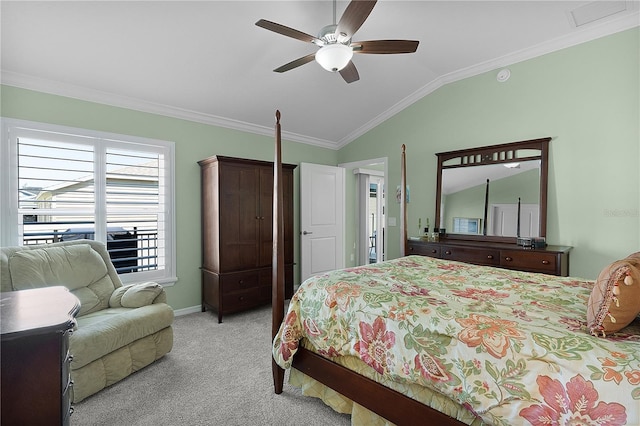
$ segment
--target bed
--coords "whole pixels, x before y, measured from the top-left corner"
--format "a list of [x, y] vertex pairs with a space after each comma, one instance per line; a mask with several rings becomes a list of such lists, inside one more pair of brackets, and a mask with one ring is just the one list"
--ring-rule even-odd
[[[273, 369], [275, 393], [282, 393], [284, 370], [291, 368], [290, 381], [339, 411], [352, 413], [352, 424], [439, 424], [544, 425], [549, 424], [640, 425], [640, 323], [637, 310], [630, 313], [629, 325], [606, 335], [602, 328], [587, 327], [587, 306], [592, 302], [595, 282], [571, 277], [561, 277], [473, 265], [420, 256], [407, 256], [375, 264], [335, 271], [310, 278], [301, 285], [285, 309], [281, 262], [282, 242], [279, 215], [283, 199], [279, 193], [281, 154], [279, 113], [276, 113], [276, 154], [274, 174]], [[638, 276], [630, 274], [628, 263], [608, 270], [611, 280], [624, 284], [623, 294], [604, 285], [606, 303], [618, 303], [640, 293], [624, 293], [640, 287]], [[405, 188], [406, 178], [403, 165], [401, 187]], [[614, 317], [612, 307], [601, 316]], [[405, 206], [400, 214], [406, 219]]]

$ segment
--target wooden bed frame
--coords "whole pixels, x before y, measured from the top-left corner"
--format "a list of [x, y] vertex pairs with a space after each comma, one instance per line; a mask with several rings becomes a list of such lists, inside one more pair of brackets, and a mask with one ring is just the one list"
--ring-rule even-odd
[[[388, 420], [398, 425], [416, 424], [465, 425], [459, 421], [400, 393], [352, 371], [300, 346], [293, 359], [293, 367]], [[284, 317], [284, 255], [282, 169], [280, 112], [276, 110], [274, 177], [273, 230], [272, 318], [272, 339], [276, 335]], [[405, 146], [402, 145], [401, 190], [401, 235], [403, 239], [401, 255], [405, 255], [407, 243], [406, 198], [406, 169]], [[272, 369], [275, 394], [283, 393], [284, 370], [272, 359]]]

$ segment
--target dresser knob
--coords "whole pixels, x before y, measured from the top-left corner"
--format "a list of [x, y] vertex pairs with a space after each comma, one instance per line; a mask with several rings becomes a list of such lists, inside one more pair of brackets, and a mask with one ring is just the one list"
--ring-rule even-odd
[[487, 259], [491, 260], [495, 258], [494, 257], [493, 255], [489, 255], [488, 254]]
[[239, 284], [243, 284], [245, 282], [243, 280], [239, 280], [238, 282]]
[[513, 259], [512, 258], [507, 256], [506, 258], [505, 256], [505, 260], [508, 261], [512, 261]]
[[542, 264], [547, 265], [551, 263], [547, 260], [543, 260], [542, 263]]
[[447, 255], [451, 255], [451, 251], [447, 251], [449, 250], [445, 251], [446, 256]]
[[431, 252], [435, 254], [436, 252], [437, 254], [437, 250], [433, 249], [432, 250]]

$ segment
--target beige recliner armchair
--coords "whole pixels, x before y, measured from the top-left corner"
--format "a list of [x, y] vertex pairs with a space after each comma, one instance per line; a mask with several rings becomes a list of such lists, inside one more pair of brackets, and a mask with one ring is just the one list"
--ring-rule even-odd
[[78, 402], [157, 360], [172, 349], [173, 341], [172, 323], [174, 316], [173, 310], [166, 302], [166, 295], [161, 285], [152, 282], [123, 286], [110, 259], [104, 244], [90, 240], [78, 240], [44, 245], [0, 248], [0, 290], [4, 292], [59, 285], [65, 286], [80, 300], [81, 308], [77, 316], [77, 328], [70, 337], [70, 353], [74, 356], [71, 365], [71, 378], [73, 382], [73, 401]]

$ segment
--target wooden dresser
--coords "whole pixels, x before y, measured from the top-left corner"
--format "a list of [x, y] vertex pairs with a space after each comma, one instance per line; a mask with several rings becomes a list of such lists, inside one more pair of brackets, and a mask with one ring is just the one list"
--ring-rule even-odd
[[[273, 244], [272, 240], [273, 228], [273, 163], [269, 162], [220, 156], [214, 156], [198, 162], [201, 168], [202, 218], [202, 312], [208, 307], [216, 311], [220, 323], [224, 314], [240, 311], [271, 303]], [[293, 172], [297, 165], [283, 164], [284, 196], [285, 298], [293, 296], [293, 269], [294, 265], [293, 246]]]
[[75, 324], [75, 316], [80, 308], [79, 300], [64, 287], [48, 287], [35, 289], [0, 293], [1, 331], [1, 425], [68, 425], [71, 412], [72, 388], [70, 373], [69, 337]]
[[526, 248], [514, 244], [478, 241], [442, 240], [438, 242], [428, 242], [423, 240], [409, 239], [407, 254], [421, 255], [470, 263], [480, 265], [493, 266], [517, 270], [563, 276], [567, 276], [569, 272], [569, 254], [571, 247], [550, 245], [545, 248]]

